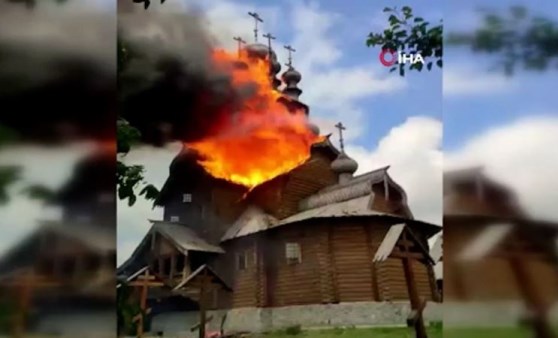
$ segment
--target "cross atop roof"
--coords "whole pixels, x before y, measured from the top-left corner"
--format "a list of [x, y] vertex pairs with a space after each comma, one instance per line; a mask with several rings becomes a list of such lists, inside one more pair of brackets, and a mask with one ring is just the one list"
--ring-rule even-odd
[[335, 125], [335, 127], [339, 130], [340, 144], [341, 152], [345, 153], [344, 152], [344, 143], [343, 134], [343, 130], [346, 130], [346, 127], [340, 122]]
[[233, 40], [237, 41], [238, 45], [238, 53], [239, 57], [240, 57], [242, 46], [243, 44], [247, 44], [245, 43], [247, 42], [240, 37], [234, 37]]
[[289, 67], [292, 67], [292, 53], [297, 51], [293, 48], [293, 47], [289, 45], [285, 45], [284, 47], [288, 52], [288, 61], [286, 65]]
[[267, 33], [269, 34], [263, 34], [263, 37], [268, 39], [268, 47], [271, 52], [271, 40], [275, 40], [277, 38], [274, 36], [270, 34], [272, 33]]
[[248, 12], [248, 16], [249, 15], [254, 18], [255, 26], [254, 30], [254, 34], [255, 42], [259, 41], [258, 40], [258, 24], [259, 22], [263, 23], [264, 22], [257, 12]]

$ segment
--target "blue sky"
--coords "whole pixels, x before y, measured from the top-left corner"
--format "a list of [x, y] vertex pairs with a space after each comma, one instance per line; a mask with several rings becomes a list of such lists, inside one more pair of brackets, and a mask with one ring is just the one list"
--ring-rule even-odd
[[[445, 74], [458, 73], [462, 75], [475, 77], [477, 81], [486, 83], [486, 95], [443, 95], [444, 147], [448, 150], [454, 150], [460, 147], [473, 136], [496, 126], [507, 124], [513, 121], [535, 115], [556, 115], [553, 109], [555, 96], [551, 88], [555, 87], [557, 71], [535, 72], [518, 71], [515, 76], [507, 78], [489, 69], [499, 61], [493, 56], [474, 54], [463, 48], [445, 48]], [[489, 4], [485, 1], [477, 0], [468, 2], [449, 1], [444, 4], [444, 14], [445, 32], [460, 31], [470, 31], [478, 26], [478, 20], [481, 16], [477, 13], [476, 8], [491, 8], [497, 13], [505, 13], [509, 11], [510, 5], [523, 5], [534, 15], [556, 20], [558, 16], [558, 1], [514, 1], [492, 0]], [[462, 72], [463, 67], [469, 72]], [[492, 88], [488, 85], [494, 81]]]

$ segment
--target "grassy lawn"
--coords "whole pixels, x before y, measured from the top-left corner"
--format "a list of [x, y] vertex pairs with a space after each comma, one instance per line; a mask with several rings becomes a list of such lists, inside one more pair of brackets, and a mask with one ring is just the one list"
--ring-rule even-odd
[[[297, 334], [293, 332], [276, 332], [260, 336], [262, 338], [360, 338], [364, 337], [383, 338], [413, 338], [415, 334], [411, 332], [406, 328], [372, 328], [370, 329], [339, 329], [303, 331]], [[428, 328], [428, 334], [429, 338], [442, 338], [442, 328]]]
[[[448, 328], [444, 329], [444, 338], [522, 338], [533, 337], [533, 333], [530, 329], [518, 327], [515, 328], [465, 328], [461, 329], [455, 328]], [[558, 336], [558, 328], [554, 330]]]

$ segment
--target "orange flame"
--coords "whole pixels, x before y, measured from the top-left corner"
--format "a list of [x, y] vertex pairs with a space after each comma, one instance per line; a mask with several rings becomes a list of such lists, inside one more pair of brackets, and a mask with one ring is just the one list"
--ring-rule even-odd
[[[220, 50], [213, 52], [214, 66], [229, 72], [234, 88], [255, 87], [253, 91], [231, 115], [231, 119], [219, 123], [213, 136], [195, 142], [187, 143], [188, 147], [197, 151], [203, 159], [198, 162], [214, 177], [224, 179], [251, 188], [293, 169], [309, 158], [311, 145], [322, 140], [320, 136], [315, 135], [309, 128], [306, 114], [303, 110], [289, 111], [283, 103], [276, 101], [283, 95], [273, 88], [272, 80], [269, 74], [269, 60], [250, 56], [243, 50], [239, 56]], [[241, 62], [246, 66], [235, 67]]]

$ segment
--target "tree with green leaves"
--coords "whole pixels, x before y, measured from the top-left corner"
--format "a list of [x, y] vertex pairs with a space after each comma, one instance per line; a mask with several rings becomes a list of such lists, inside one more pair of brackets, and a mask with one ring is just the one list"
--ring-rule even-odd
[[448, 45], [457, 46], [469, 46], [473, 52], [491, 54], [497, 57], [493, 68], [503, 71], [507, 75], [512, 75], [518, 69], [530, 71], [543, 71], [558, 67], [558, 24], [553, 20], [539, 16], [531, 15], [525, 7], [513, 6], [504, 12], [483, 9], [478, 12], [483, 15], [482, 26], [471, 32], [457, 32], [448, 34], [446, 41]]
[[[419, 63], [410, 64], [407, 70], [422, 71], [426, 65], [426, 69], [430, 71], [434, 65], [442, 69], [443, 64], [443, 36], [442, 19], [438, 25], [433, 25], [421, 17], [414, 15], [412, 8], [408, 6], [404, 6], [400, 11], [397, 7], [386, 7], [383, 11], [389, 15], [388, 20], [390, 26], [380, 33], [369, 33], [366, 43], [369, 47], [380, 46], [383, 50], [387, 49], [392, 50], [400, 50], [412, 54], [419, 53], [425, 61], [425, 64]], [[404, 76], [406, 71], [406, 64], [396, 64], [389, 70], [392, 72], [399, 70], [399, 75]]]
[[[369, 47], [379, 46], [383, 49], [401, 50], [412, 53], [420, 53], [425, 59], [427, 69], [431, 70], [434, 64], [440, 68], [443, 68], [443, 43], [448, 47], [457, 46], [464, 46], [476, 53], [483, 53], [495, 56], [497, 59], [491, 68], [503, 71], [507, 75], [512, 75], [518, 68], [530, 71], [542, 71], [558, 68], [558, 24], [553, 20], [539, 16], [531, 15], [525, 7], [519, 6], [512, 6], [506, 12], [484, 9], [478, 11], [482, 18], [481, 27], [470, 32], [449, 32], [444, 40], [442, 22], [436, 25], [432, 25], [422, 18], [414, 15], [412, 8], [405, 6], [400, 10], [396, 7], [387, 7], [383, 10], [387, 16], [389, 27], [382, 32], [373, 32], [369, 34], [366, 42]], [[399, 64], [391, 68], [392, 73], [398, 69], [401, 76], [405, 75], [406, 64]], [[407, 70], [422, 71], [425, 65], [418, 63], [408, 65]]]
[[141, 165], [128, 165], [124, 163], [123, 158], [133, 148], [131, 147], [139, 142], [141, 135], [138, 129], [132, 126], [123, 118], [119, 118], [117, 122], [117, 151], [118, 157], [116, 170], [117, 186], [117, 190], [118, 198], [122, 200], [127, 200], [129, 206], [133, 206], [137, 200], [136, 190], [140, 188], [139, 195], [148, 200], [153, 200], [157, 198], [159, 191], [154, 185], [147, 183], [144, 177], [144, 167]]

